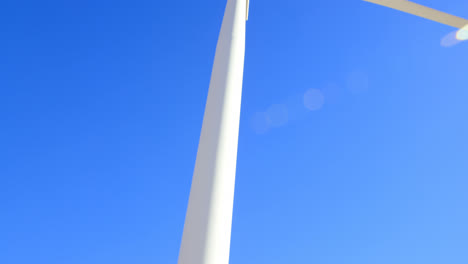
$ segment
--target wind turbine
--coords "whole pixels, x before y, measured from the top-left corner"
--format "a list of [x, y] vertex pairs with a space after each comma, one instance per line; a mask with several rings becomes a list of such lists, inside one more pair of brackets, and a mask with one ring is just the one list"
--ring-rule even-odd
[[233, 204], [239, 128], [244, 63], [246, 23], [249, 7], [249, 0], [227, 0], [224, 16], [218, 40], [205, 110], [195, 166], [179, 255], [178, 264], [228, 264], [229, 258]]
[[[249, 0], [227, 0], [224, 16], [217, 44], [199, 144], [182, 239], [179, 254], [178, 264], [229, 264], [229, 255], [236, 166], [238, 137], [244, 64], [246, 21], [249, 13]], [[468, 20], [457, 17], [405, 0], [363, 0], [396, 9], [455, 27], [468, 30]]]
[[460, 29], [457, 31], [456, 38], [459, 40], [468, 40], [468, 20], [424, 6], [410, 1], [404, 0], [362, 0], [365, 1], [384, 6], [398, 10], [404, 12], [428, 19], [437, 22], [454, 27]]

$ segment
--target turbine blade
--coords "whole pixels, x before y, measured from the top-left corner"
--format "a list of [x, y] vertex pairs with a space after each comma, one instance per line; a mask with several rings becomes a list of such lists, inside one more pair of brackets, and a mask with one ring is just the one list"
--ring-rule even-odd
[[391, 8], [421, 17], [460, 29], [468, 25], [468, 20], [446, 13], [409, 1], [405, 0], [362, 0], [365, 1], [384, 6]]

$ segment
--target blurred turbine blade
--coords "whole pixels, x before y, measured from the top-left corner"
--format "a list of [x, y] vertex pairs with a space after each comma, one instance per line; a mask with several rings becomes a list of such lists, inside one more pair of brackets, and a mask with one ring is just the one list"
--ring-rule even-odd
[[457, 28], [462, 28], [468, 25], [468, 20], [439, 11], [407, 0], [362, 0], [365, 1], [384, 6], [398, 10], [404, 12], [428, 19], [437, 22]]

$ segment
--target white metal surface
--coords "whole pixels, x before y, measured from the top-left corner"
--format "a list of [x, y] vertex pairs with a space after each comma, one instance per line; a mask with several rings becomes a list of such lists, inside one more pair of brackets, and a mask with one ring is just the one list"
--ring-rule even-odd
[[245, 44], [245, 37], [247, 9], [246, 10], [247, 0], [228, 0], [218, 41], [203, 122], [185, 222], [183, 235], [179, 255], [178, 264], [228, 264], [229, 258], [236, 164], [243, 75]]
[[362, 0], [395, 9], [404, 12], [409, 13], [421, 17], [444, 24], [457, 28], [462, 28], [468, 25], [468, 20], [433, 9], [410, 1], [404, 0]]

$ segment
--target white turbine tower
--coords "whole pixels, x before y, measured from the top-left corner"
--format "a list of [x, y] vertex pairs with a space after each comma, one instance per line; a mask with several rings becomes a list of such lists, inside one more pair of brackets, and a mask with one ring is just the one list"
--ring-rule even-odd
[[178, 264], [228, 264], [229, 258], [233, 204], [240, 114], [244, 61], [246, 22], [248, 16], [249, 0], [228, 0], [218, 40], [202, 127], [186, 216], [182, 240], [179, 255]]
[[410, 1], [404, 0], [362, 0], [364, 1], [373, 3], [395, 9], [404, 12], [428, 19], [437, 22], [454, 27], [459, 29], [456, 36], [460, 40], [468, 40], [468, 20], [424, 6]]

